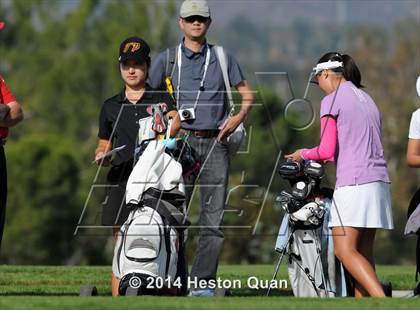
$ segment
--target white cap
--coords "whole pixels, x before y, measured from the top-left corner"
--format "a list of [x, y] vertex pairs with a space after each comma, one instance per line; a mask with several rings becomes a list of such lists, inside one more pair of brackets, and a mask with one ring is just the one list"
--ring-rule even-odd
[[182, 4], [180, 10], [180, 15], [182, 18], [186, 18], [190, 16], [197, 16], [195, 15], [206, 17], [210, 17], [210, 10], [206, 0], [185, 0]]
[[416, 86], [417, 93], [420, 98], [420, 76], [418, 76]]

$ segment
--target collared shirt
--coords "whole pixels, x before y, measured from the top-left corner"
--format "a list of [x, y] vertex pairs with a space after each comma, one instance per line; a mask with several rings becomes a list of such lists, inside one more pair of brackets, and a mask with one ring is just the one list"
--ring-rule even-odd
[[144, 94], [136, 104], [131, 103], [126, 97], [125, 93], [125, 89], [118, 94], [108, 99], [103, 103], [99, 118], [99, 127], [98, 136], [100, 139], [111, 140], [113, 148], [126, 145], [124, 149], [117, 153], [115, 158], [112, 163], [116, 166], [132, 161], [136, 145], [139, 128], [138, 120], [150, 116], [146, 110], [149, 105], [160, 103], [166, 103], [168, 107], [168, 111], [176, 110], [173, 99], [166, 91], [156, 91], [147, 84]]
[[[16, 100], [13, 94], [8, 88], [5, 82], [1, 76], [0, 77], [0, 104], [7, 104], [12, 102]], [[0, 127], [0, 139], [2, 138], [6, 138], [8, 135], [8, 128], [2, 127]]]
[[336, 188], [344, 186], [357, 185], [364, 184], [376, 181], [390, 182], [388, 174], [387, 165], [381, 140], [381, 126], [380, 113], [376, 105], [370, 96], [366, 92], [356, 87], [350, 80], [340, 84], [338, 89], [324, 98], [321, 103], [321, 108], [320, 117], [331, 115], [337, 120], [337, 149], [335, 157], [337, 165], [336, 176]]
[[[228, 115], [229, 112], [226, 95], [226, 90], [222, 72], [212, 45], [205, 44], [198, 52], [194, 52], [184, 46], [184, 42], [182, 42], [182, 62], [180, 84], [180, 98], [177, 104], [178, 109], [193, 108], [196, 101], [197, 93], [200, 88], [200, 83], [203, 77], [206, 57], [208, 47], [210, 47], [210, 60], [208, 69], [204, 83], [204, 91], [201, 92], [196, 109], [196, 119], [192, 121], [182, 121], [182, 128], [186, 129], [201, 130], [215, 130], [221, 125]], [[166, 89], [165, 78], [167, 59], [167, 50], [157, 56], [152, 63], [149, 73], [149, 82], [152, 87], [159, 89]], [[225, 50], [227, 60], [229, 81], [232, 87], [236, 86], [241, 82], [245, 80], [244, 76], [236, 60], [229, 52]], [[174, 73], [172, 77], [172, 81], [175, 94], [178, 86], [178, 65], [175, 63]]]

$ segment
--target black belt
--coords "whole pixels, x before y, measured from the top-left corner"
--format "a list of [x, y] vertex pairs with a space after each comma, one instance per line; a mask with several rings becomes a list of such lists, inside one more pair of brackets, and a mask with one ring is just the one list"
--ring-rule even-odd
[[195, 130], [181, 129], [180, 131], [181, 133], [196, 137], [203, 138], [210, 138], [218, 136], [220, 130]]

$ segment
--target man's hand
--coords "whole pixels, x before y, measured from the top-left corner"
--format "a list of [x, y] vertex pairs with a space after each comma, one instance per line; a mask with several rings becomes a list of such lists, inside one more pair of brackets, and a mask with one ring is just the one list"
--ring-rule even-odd
[[4, 104], [0, 104], [0, 120], [4, 120], [9, 116], [10, 112], [10, 107], [8, 105]]
[[241, 112], [236, 115], [228, 118], [225, 121], [219, 128], [220, 132], [217, 138], [219, 142], [220, 141], [227, 137], [234, 132], [239, 125], [243, 122], [245, 118], [245, 114]]
[[239, 93], [242, 99], [241, 108], [240, 112], [236, 115], [227, 119], [219, 128], [220, 132], [217, 139], [220, 141], [226, 138], [235, 131], [238, 126], [245, 120], [246, 116], [250, 110], [254, 99], [253, 93], [247, 81], [243, 80], [237, 85], [235, 87]]

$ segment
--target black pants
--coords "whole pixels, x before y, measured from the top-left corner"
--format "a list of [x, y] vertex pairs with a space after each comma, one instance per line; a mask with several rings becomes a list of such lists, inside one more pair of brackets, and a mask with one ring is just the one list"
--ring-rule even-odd
[[3, 146], [0, 146], [0, 250], [2, 241], [3, 233], [5, 222], [6, 211], [7, 191], [7, 179], [6, 160]]
[[103, 204], [102, 215], [102, 225], [107, 226], [112, 226], [114, 227], [123, 225], [127, 218], [129, 214], [129, 210], [125, 203], [125, 198], [126, 184], [133, 167], [132, 160], [123, 164], [116, 166], [112, 166], [107, 176], [107, 186], [105, 192], [106, 198]]

